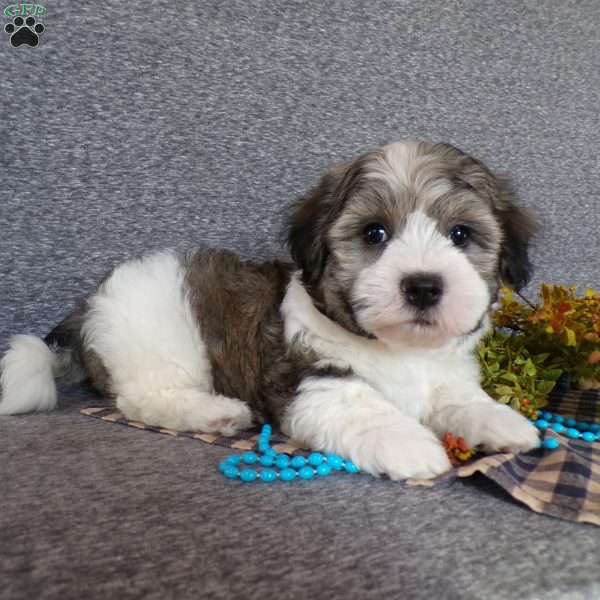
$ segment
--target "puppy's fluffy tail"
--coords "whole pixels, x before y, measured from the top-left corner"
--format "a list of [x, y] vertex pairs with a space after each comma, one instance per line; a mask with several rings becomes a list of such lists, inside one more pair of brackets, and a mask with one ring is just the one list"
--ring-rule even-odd
[[9, 348], [0, 362], [0, 415], [11, 415], [37, 411], [48, 411], [54, 409], [57, 403], [57, 388], [55, 380], [59, 378], [66, 384], [78, 382], [85, 378], [79, 359], [80, 335], [83, 311], [77, 310], [67, 317], [42, 340], [32, 335], [17, 335], [11, 338]]
[[31, 335], [15, 335], [10, 341], [10, 347], [0, 363], [0, 415], [10, 415], [36, 411], [47, 411], [55, 408], [57, 401], [57, 392], [54, 378], [63, 361], [61, 355], [52, 351], [41, 339]]

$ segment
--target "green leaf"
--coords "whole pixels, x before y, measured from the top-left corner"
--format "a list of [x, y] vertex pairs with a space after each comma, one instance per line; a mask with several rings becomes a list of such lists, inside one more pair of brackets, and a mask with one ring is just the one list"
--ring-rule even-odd
[[525, 374], [530, 377], [535, 377], [537, 373], [537, 370], [531, 359], [528, 359], [523, 368]]
[[515, 410], [520, 410], [520, 402], [518, 398], [513, 398], [510, 403], [511, 408], [512, 408]]
[[514, 393], [514, 389], [511, 387], [504, 385], [496, 385], [494, 388], [496, 394], [500, 396], [508, 395], [510, 396]]
[[518, 378], [516, 374], [511, 372], [507, 372], [500, 375], [500, 379], [502, 379], [506, 381], [514, 382], [514, 383], [518, 382]]
[[543, 372], [543, 378], [547, 380], [555, 381], [562, 375], [563, 371], [562, 369], [552, 369], [544, 371]]
[[511, 399], [511, 396], [505, 395], [507, 396], [502, 396], [497, 399], [497, 402], [504, 404], [508, 404]]
[[555, 386], [556, 385], [555, 381], [538, 381], [536, 387], [537, 393], [544, 396], [550, 393]]
[[541, 353], [543, 354], [538, 354], [534, 356], [533, 357], [534, 362], [538, 364], [538, 365], [544, 362], [550, 355], [550, 353]]

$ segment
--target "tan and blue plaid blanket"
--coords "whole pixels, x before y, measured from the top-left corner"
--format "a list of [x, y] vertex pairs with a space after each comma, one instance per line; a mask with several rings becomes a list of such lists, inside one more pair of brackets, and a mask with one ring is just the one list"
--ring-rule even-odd
[[[561, 447], [552, 451], [541, 449], [522, 454], [498, 454], [475, 457], [472, 461], [458, 467], [434, 480], [410, 480], [409, 485], [434, 485], [440, 481], [460, 477], [468, 477], [478, 472], [494, 481], [503, 488], [513, 497], [537, 512], [568, 520], [600, 525], [600, 442], [592, 443], [569, 439], [552, 431], [546, 431], [543, 435], [557, 437]], [[234, 437], [223, 437], [211, 434], [183, 432], [147, 426], [142, 423], [126, 420], [122, 414], [112, 407], [94, 407], [81, 410], [83, 414], [111, 422], [179, 437], [187, 437], [241, 451], [256, 449], [259, 430], [248, 430]], [[569, 418], [590, 422], [600, 422], [600, 393], [596, 391], [554, 392], [546, 409]], [[307, 451], [281, 434], [273, 434], [272, 445], [276, 451], [292, 454], [303, 454]]]

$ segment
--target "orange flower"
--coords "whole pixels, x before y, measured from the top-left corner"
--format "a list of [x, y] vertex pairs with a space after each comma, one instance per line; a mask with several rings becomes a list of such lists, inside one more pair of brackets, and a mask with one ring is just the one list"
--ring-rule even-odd
[[600, 351], [593, 351], [589, 356], [587, 362], [592, 365], [597, 363], [600, 362]]
[[462, 463], [467, 461], [474, 456], [475, 450], [471, 449], [463, 438], [454, 436], [452, 433], [448, 432], [443, 437], [443, 443], [450, 461], [453, 466], [457, 466]]

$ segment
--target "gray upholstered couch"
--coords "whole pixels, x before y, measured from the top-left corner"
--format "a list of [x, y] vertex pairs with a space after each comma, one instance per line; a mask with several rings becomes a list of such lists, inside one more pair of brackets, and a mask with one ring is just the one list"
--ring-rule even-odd
[[[1, 45], [0, 298], [0, 351], [12, 332], [46, 333], [114, 263], [147, 250], [167, 246], [187, 249], [201, 243], [230, 247], [250, 257], [269, 257], [282, 252], [281, 233], [287, 204], [310, 185], [324, 166], [386, 141], [412, 137], [450, 141], [513, 177], [523, 203], [535, 209], [546, 225], [535, 250], [536, 279], [600, 286], [599, 214], [600, 74], [598, 67], [600, 5], [597, 1], [409, 2], [277, 1], [135, 2], [47, 3], [38, 47], [11, 47], [7, 33]], [[81, 407], [94, 402], [77, 392], [62, 397], [59, 412], [0, 419], [0, 598], [493, 598], [600, 598], [600, 529], [536, 515], [481, 479], [427, 489], [413, 489], [381, 479], [341, 477], [304, 485], [242, 486], [223, 480], [214, 467], [226, 451], [187, 439], [177, 439], [104, 423], [78, 414]]]

